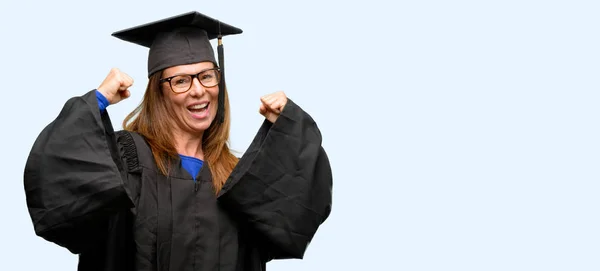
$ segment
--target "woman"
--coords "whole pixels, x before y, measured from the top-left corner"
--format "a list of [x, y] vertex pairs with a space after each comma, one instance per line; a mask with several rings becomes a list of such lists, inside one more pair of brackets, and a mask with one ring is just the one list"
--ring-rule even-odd
[[[332, 177], [329, 162], [321, 144], [321, 134], [312, 118], [282, 92], [262, 97], [259, 111], [266, 118], [250, 146], [240, 159], [232, 155], [227, 145], [229, 134], [229, 106], [223, 75], [221, 37], [228, 34], [238, 34], [242, 31], [196, 12], [191, 12], [118, 32], [114, 36], [149, 47], [148, 71], [149, 81], [142, 103], [124, 121], [124, 131], [114, 132], [106, 108], [128, 97], [133, 80], [126, 74], [116, 69], [112, 70], [98, 88], [68, 101], [56, 119], [43, 130], [34, 144], [25, 168], [24, 181], [29, 211], [38, 235], [79, 255], [79, 270], [265, 270], [266, 262], [275, 259], [301, 258], [317, 230], [330, 214]], [[209, 39], [219, 37], [219, 64], [215, 59]]]

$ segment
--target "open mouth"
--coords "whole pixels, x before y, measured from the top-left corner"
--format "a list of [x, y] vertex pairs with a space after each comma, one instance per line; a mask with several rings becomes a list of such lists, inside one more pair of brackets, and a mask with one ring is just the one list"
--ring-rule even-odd
[[187, 107], [187, 108], [191, 113], [196, 114], [201, 114], [205, 112], [208, 108], [209, 104], [209, 102], [205, 102], [207, 103], [198, 104]]

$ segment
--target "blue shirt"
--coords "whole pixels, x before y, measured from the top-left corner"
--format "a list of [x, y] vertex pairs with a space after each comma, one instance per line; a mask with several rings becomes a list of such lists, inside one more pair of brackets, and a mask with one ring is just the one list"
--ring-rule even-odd
[[[203, 165], [203, 161], [197, 158], [183, 155], [179, 154], [181, 160], [182, 166], [193, 178], [196, 182], [196, 177]], [[103, 113], [109, 104], [109, 101], [96, 89], [96, 95], [100, 111]]]

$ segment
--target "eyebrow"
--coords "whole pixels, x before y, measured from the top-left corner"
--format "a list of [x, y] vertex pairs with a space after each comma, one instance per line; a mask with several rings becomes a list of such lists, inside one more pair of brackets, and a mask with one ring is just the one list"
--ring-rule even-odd
[[186, 75], [193, 75], [201, 73], [208, 70], [216, 69], [218, 67], [214, 67], [210, 68], [204, 69], [199, 72], [195, 73], [178, 73], [164, 77], [166, 78], [173, 77], [173, 76]]

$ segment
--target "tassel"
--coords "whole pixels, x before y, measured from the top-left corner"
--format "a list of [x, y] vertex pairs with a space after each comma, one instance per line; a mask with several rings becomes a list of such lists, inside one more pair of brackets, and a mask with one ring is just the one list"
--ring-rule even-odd
[[219, 123], [224, 123], [225, 112], [224, 95], [226, 90], [225, 77], [224, 57], [224, 53], [222, 41], [222, 37], [219, 33], [218, 40], [218, 58], [220, 70], [220, 74], [221, 76], [219, 84], [218, 103], [218, 107], [217, 116]]

